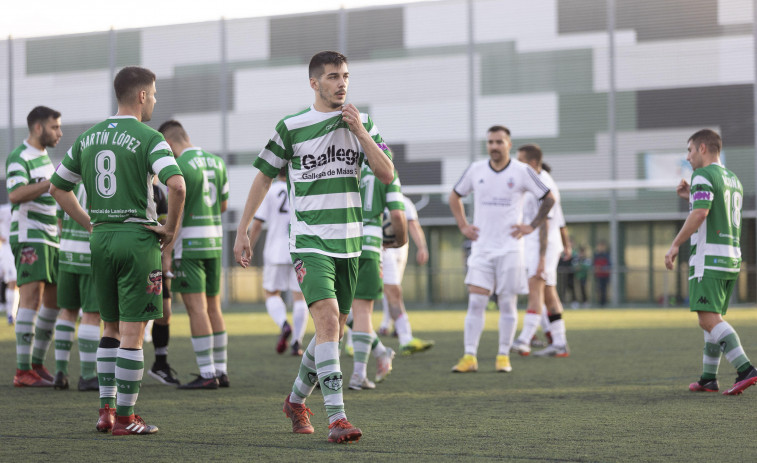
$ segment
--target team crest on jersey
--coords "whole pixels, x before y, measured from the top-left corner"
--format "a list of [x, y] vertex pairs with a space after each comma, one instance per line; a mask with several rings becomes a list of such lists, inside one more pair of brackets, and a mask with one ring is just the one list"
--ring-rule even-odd
[[162, 288], [162, 271], [159, 269], [149, 272], [146, 290], [146, 294], [153, 294], [157, 295], [161, 294]]
[[298, 283], [302, 284], [305, 276], [307, 272], [305, 268], [304, 263], [301, 259], [296, 259], [293, 264], [295, 270]]
[[38, 256], [34, 247], [24, 247], [21, 252], [21, 264], [26, 264], [30, 265], [35, 263], [38, 259]]
[[508, 188], [512, 189], [514, 186], [514, 181], [512, 177], [510, 177], [507, 182]]
[[341, 373], [333, 373], [325, 378], [322, 385], [334, 391], [338, 391], [342, 389], [343, 378]]

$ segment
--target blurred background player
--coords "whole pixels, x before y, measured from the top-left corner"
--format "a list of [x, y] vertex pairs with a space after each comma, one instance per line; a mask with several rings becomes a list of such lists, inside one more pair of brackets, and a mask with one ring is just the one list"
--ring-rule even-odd
[[[289, 252], [289, 239], [290, 211], [286, 179], [287, 181], [286, 166], [279, 172], [255, 215], [249, 231], [250, 246], [254, 247], [261, 234], [264, 224], [268, 224], [264, 250], [263, 285], [265, 297], [265, 305], [269, 315], [280, 329], [280, 334], [275, 350], [281, 355], [286, 349], [288, 338], [292, 336], [291, 353], [295, 356], [302, 356], [302, 346], [308, 319], [307, 305], [298, 283]], [[282, 291], [289, 291], [293, 300], [292, 307], [292, 327], [287, 321], [286, 305], [282, 297]]]
[[[145, 329], [145, 342], [153, 342], [155, 360], [148, 373], [152, 377], [163, 384], [171, 386], [177, 386], [181, 383], [175, 376], [176, 371], [170, 366], [167, 359], [170, 336], [170, 322], [172, 311], [171, 281], [174, 276], [172, 272], [172, 253], [175, 241], [161, 248], [161, 267], [163, 271], [163, 318], [149, 321]], [[153, 184], [153, 191], [158, 223], [165, 225], [168, 209], [167, 200], [163, 188], [156, 180]]]
[[170, 120], [163, 123], [159, 129], [170, 146], [186, 181], [186, 200], [183, 218], [174, 245], [172, 266], [175, 277], [172, 289], [181, 295], [189, 316], [193, 348], [200, 373], [193, 381], [180, 385], [179, 389], [214, 389], [230, 386], [227, 371], [227, 349], [228, 339], [222, 313], [220, 297], [220, 285], [222, 270], [222, 225], [221, 214], [227, 209], [229, 188], [226, 166], [221, 158], [193, 145], [186, 131], [178, 121]]
[[[518, 159], [539, 173], [539, 179], [548, 187], [556, 201], [549, 213], [548, 218], [537, 231], [525, 237], [525, 253], [529, 292], [527, 310], [520, 335], [513, 345], [512, 350], [526, 357], [531, 351], [531, 340], [543, 318], [543, 307], [547, 307], [549, 327], [545, 327], [545, 332], [549, 332], [552, 343], [542, 350], [534, 352], [534, 356], [548, 356], [567, 357], [569, 353], [564, 322], [562, 318], [563, 308], [557, 290], [557, 270], [561, 254], [564, 250], [567, 255], [572, 254], [558, 189], [554, 181], [542, 164], [543, 152], [537, 145], [529, 144], [518, 147]], [[524, 207], [524, 221], [528, 222], [534, 218], [538, 210], [538, 202], [535, 196], [527, 194], [528, 207]]]
[[18, 301], [17, 274], [13, 255], [10, 243], [11, 213], [11, 203], [0, 204], [0, 240], [2, 243], [0, 246], [0, 273], [2, 274], [3, 292], [3, 307], [1, 312], [5, 312], [7, 319], [8, 325], [13, 325], [18, 307]]
[[58, 314], [56, 286], [58, 265], [59, 235], [55, 200], [49, 193], [50, 179], [55, 170], [45, 148], [56, 146], [62, 136], [60, 112], [44, 106], [37, 106], [27, 116], [29, 137], [8, 156], [6, 163], [6, 185], [10, 201], [13, 205], [10, 240], [16, 266], [20, 296], [15, 328], [17, 355], [17, 370], [14, 379], [14, 387], [26, 387], [52, 386], [54, 378], [43, 364], [51, 343], [53, 331]]
[[[69, 389], [68, 369], [74, 336], [75, 325], [81, 308], [82, 315], [77, 336], [80, 362], [80, 375], [78, 386], [79, 391], [99, 390], [96, 367], [98, 346], [100, 341], [100, 314], [92, 279], [90, 243], [90, 233], [61, 209], [59, 211], [61, 236], [59, 262], [57, 301], [61, 311], [55, 326], [55, 347], [56, 369], [54, 384], [55, 389]], [[87, 208], [87, 195], [84, 186], [80, 182], [73, 191], [82, 208]]]
[[[383, 289], [383, 282], [381, 270], [382, 262], [382, 246], [398, 247], [407, 244], [407, 224], [404, 211], [404, 204], [400, 190], [401, 184], [396, 172], [392, 183], [384, 184], [378, 180], [368, 165], [363, 164], [360, 177], [360, 191], [362, 203], [363, 229], [362, 252], [359, 259], [358, 281], [352, 306], [353, 328], [352, 338], [354, 349], [354, 369], [349, 384], [350, 390], [375, 389], [375, 384], [367, 379], [367, 361], [377, 336], [373, 328], [372, 319], [374, 301], [381, 298]], [[374, 353], [377, 357], [377, 381], [383, 380], [390, 371], [394, 352], [382, 345], [375, 346]], [[388, 211], [395, 236], [394, 243], [384, 243], [382, 226], [385, 207]]]
[[[404, 303], [401, 286], [409, 253], [409, 242], [397, 248], [384, 247], [382, 265], [384, 289], [384, 296], [382, 300], [383, 310], [382, 321], [378, 331], [379, 335], [387, 335], [390, 331], [390, 325], [393, 321], [400, 346], [400, 354], [407, 355], [424, 351], [433, 347], [434, 341], [420, 339], [413, 336], [412, 329]], [[421, 266], [428, 262], [429, 255], [425, 235], [419, 223], [416, 207], [407, 196], [402, 195], [405, 212], [408, 233], [417, 248], [416, 259], [417, 264]]]
[[[473, 241], [465, 282], [469, 292], [469, 300], [464, 329], [464, 356], [452, 367], [452, 372], [474, 372], [478, 370], [477, 354], [480, 338], [484, 327], [486, 306], [492, 292], [496, 293], [500, 311], [499, 330], [499, 347], [495, 362], [495, 371], [508, 372], [512, 370], [509, 355], [517, 325], [517, 297], [526, 285], [522, 236], [530, 233], [544, 222], [555, 198], [531, 168], [510, 156], [511, 142], [509, 129], [503, 126], [491, 126], [487, 132], [487, 150], [490, 158], [474, 162], [466, 170], [451, 192], [449, 198], [449, 205], [458, 227], [465, 237]], [[523, 196], [529, 191], [542, 201], [537, 214], [530, 224], [521, 224]], [[461, 197], [474, 193], [474, 219], [472, 224], [467, 221]]]
[[[132, 66], [121, 69], [115, 76], [114, 85], [119, 113], [95, 125], [79, 136], [53, 175], [50, 191], [66, 213], [80, 225], [91, 232], [90, 244], [94, 282], [105, 328], [98, 349], [97, 366], [100, 389], [100, 407], [96, 430], [120, 436], [155, 434], [158, 430], [157, 426], [147, 424], [134, 410], [138, 398], [144, 371], [143, 335], [147, 320], [162, 318], [162, 277], [160, 247], [173, 241], [179, 222], [185, 198], [185, 183], [168, 144], [160, 133], [143, 123], [151, 119], [156, 101], [156, 75], [148, 69]], [[168, 213], [165, 227], [159, 224], [154, 206], [152, 185], [155, 174], [168, 187]], [[78, 182], [83, 182], [88, 194], [89, 214], [83, 210], [72, 191]]]

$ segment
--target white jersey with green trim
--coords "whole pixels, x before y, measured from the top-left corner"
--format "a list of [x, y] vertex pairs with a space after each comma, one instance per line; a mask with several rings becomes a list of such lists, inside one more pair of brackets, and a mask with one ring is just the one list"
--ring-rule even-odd
[[266, 196], [255, 214], [254, 218], [267, 224], [267, 231], [263, 257], [265, 265], [286, 264], [292, 264], [289, 248], [289, 228], [290, 212], [286, 181], [274, 180]]
[[[288, 166], [290, 217], [290, 252], [305, 253], [316, 253], [339, 258], [357, 257], [361, 254], [363, 230], [362, 225], [362, 207], [359, 188], [360, 168], [365, 155], [359, 141], [342, 119], [342, 111], [319, 112], [312, 106], [300, 113], [286, 117], [277, 124], [275, 133], [254, 162], [254, 166], [267, 176], [275, 178], [282, 167]], [[375, 143], [390, 158], [390, 153], [373, 122], [367, 114], [361, 113], [361, 121]]]
[[384, 210], [405, 210], [400, 180], [395, 170], [394, 180], [386, 186], [378, 180], [368, 165], [364, 163], [361, 173], [360, 187], [363, 204], [363, 239], [361, 259], [370, 259], [381, 260], [382, 253], [383, 235], [382, 229]]
[[161, 134], [132, 116], [113, 116], [97, 124], [79, 136], [58, 167], [50, 182], [64, 191], [72, 191], [76, 183], [83, 182], [87, 192], [91, 222], [95, 225], [106, 223], [126, 223], [158, 225], [153, 189], [153, 178], [156, 174], [163, 185], [172, 175], [182, 175], [169, 146]]
[[723, 279], [737, 279], [741, 268], [742, 256], [740, 246], [740, 239], [742, 223], [743, 187], [736, 175], [718, 162], [696, 170], [692, 174], [690, 190], [690, 209], [709, 209], [705, 220], [691, 237], [691, 254], [689, 260], [689, 279], [707, 277]]
[[[85, 274], [91, 274], [91, 268], [90, 233], [80, 225], [59, 207], [58, 213], [61, 220], [61, 237], [59, 259], [59, 269], [72, 273]], [[86, 191], [83, 184], [79, 183], [75, 188], [74, 193], [83, 209], [87, 210], [87, 200]]]
[[[10, 238], [10, 244], [25, 243], [42, 243], [54, 247], [59, 247], [59, 236], [56, 211], [56, 202], [49, 192], [46, 192], [32, 200], [12, 205], [12, 212]], [[39, 150], [25, 142], [11, 152], [6, 161], [6, 187], [9, 194], [21, 186], [42, 182], [51, 178], [55, 170], [49, 158], [46, 150]]]
[[189, 258], [221, 258], [223, 233], [221, 215], [222, 203], [229, 198], [229, 186], [226, 166], [221, 158], [199, 148], [192, 147], [186, 149], [179, 155], [177, 162], [184, 176], [186, 184], [186, 196], [183, 219], [174, 249], [174, 259]]

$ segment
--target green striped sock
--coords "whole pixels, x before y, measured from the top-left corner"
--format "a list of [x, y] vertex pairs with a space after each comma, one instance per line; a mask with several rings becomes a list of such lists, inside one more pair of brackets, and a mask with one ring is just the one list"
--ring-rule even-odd
[[25, 308], [18, 308], [17, 317], [15, 324], [17, 363], [18, 370], [31, 370], [31, 353], [34, 334], [34, 323], [36, 315], [36, 311]]
[[215, 368], [213, 363], [212, 350], [213, 340], [212, 335], [206, 335], [202, 336], [192, 336], [191, 340], [197, 363], [200, 371], [200, 375], [204, 378], [211, 378], [215, 377]]
[[[97, 352], [97, 370], [100, 398], [100, 408], [104, 408], [106, 404], [111, 408], [116, 408], [116, 385], [115, 374], [118, 351], [118, 347], [98, 347]], [[113, 338], [103, 338], [103, 340], [110, 341], [111, 345], [118, 346], [118, 341]]]
[[744, 351], [737, 333], [727, 322], [723, 321], [716, 325], [710, 333], [712, 337], [716, 339], [718, 344], [721, 348], [726, 358], [737, 370], [741, 369], [750, 362]]
[[90, 325], [80, 324], [78, 334], [78, 343], [80, 362], [80, 374], [83, 379], [90, 379], [96, 376], [97, 348], [98, 350], [100, 335], [100, 329], [99, 325]]
[[35, 323], [34, 332], [34, 338], [32, 354], [32, 364], [43, 364], [53, 338], [53, 331], [59, 310], [46, 307], [43, 305], [40, 309]]
[[68, 375], [68, 367], [70, 360], [70, 354], [72, 349], [75, 332], [75, 323], [68, 320], [57, 320], [55, 327], [55, 349], [56, 371]]
[[228, 337], [226, 331], [213, 333], [213, 361], [216, 374], [218, 375], [227, 373], [227, 353]]
[[116, 361], [115, 377], [117, 390], [116, 405], [116, 416], [129, 416], [134, 414], [134, 407], [137, 401], [144, 369], [143, 349], [137, 349], [119, 348]]

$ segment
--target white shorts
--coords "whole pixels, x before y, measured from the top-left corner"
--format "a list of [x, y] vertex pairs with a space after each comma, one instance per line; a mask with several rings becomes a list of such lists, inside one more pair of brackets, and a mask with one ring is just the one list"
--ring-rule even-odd
[[5, 241], [0, 248], [0, 274], [2, 280], [6, 283], [17, 280], [17, 271], [15, 265], [15, 259], [12, 252], [11, 247], [8, 241]]
[[467, 260], [468, 270], [464, 284], [477, 286], [493, 292], [498, 295], [502, 294], [511, 295], [528, 293], [527, 277], [522, 252], [512, 252], [502, 255], [494, 255], [473, 252]]
[[383, 273], [383, 281], [385, 285], [401, 285], [403, 278], [407, 262], [409, 250], [409, 245], [406, 244], [398, 248], [386, 248], [383, 252], [383, 265], [382, 269]]
[[263, 288], [267, 291], [271, 292], [288, 290], [296, 292], [302, 292], [299, 286], [294, 269], [293, 264], [269, 264], [264, 266], [263, 271]]
[[[557, 282], [557, 268], [562, 251], [562, 247], [554, 246], [548, 244], [545, 255], [545, 262], [544, 271], [541, 276], [547, 286], [556, 286]], [[527, 275], [529, 279], [535, 276], [539, 258], [538, 245], [530, 250], [528, 245], [526, 248], [526, 261]]]

